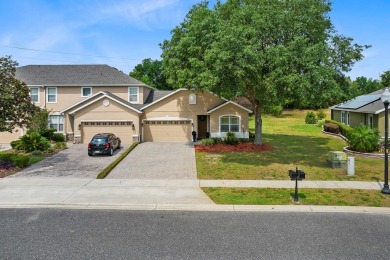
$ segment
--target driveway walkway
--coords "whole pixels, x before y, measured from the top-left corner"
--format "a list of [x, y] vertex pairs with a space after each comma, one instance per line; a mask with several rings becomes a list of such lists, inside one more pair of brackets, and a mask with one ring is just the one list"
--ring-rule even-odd
[[192, 143], [163, 143], [147, 142], [139, 144], [119, 165], [117, 165], [105, 179], [197, 179], [194, 147]]
[[108, 165], [113, 161], [128, 148], [128, 145], [124, 145], [120, 150], [116, 150], [113, 156], [95, 156], [91, 157], [87, 155], [87, 149], [85, 144], [77, 144], [67, 143], [68, 149], [62, 151], [50, 157], [27, 168], [22, 170], [16, 174], [9, 177], [9, 178], [20, 177], [60, 177], [83, 178], [94, 178]]

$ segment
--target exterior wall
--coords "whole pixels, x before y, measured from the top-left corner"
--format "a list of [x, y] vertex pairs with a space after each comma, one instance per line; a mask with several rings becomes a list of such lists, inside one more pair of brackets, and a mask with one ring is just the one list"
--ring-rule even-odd
[[79, 126], [81, 126], [81, 121], [86, 120], [91, 120], [102, 121], [106, 120], [110, 121], [115, 120], [131, 120], [134, 125], [134, 129], [132, 129], [134, 135], [139, 135], [140, 131], [139, 118], [139, 114], [132, 110], [119, 104], [112, 100], [110, 100], [110, 105], [106, 107], [103, 104], [103, 100], [99, 100], [92, 104], [77, 112], [74, 116], [73, 122], [74, 126], [74, 132], [75, 136], [81, 135], [81, 130], [80, 132]]
[[236, 133], [235, 132], [236, 137], [243, 138], [249, 138], [248, 119], [248, 112], [232, 104], [229, 104], [219, 109], [212, 112], [210, 116], [210, 129], [211, 137], [222, 137], [226, 136], [226, 133], [221, 133], [220, 130], [220, 117], [226, 115], [232, 115], [239, 116], [240, 118], [240, 132]]
[[[180, 118], [187, 118], [192, 119], [194, 124], [193, 129], [198, 132], [197, 121], [197, 115], [207, 115], [207, 111], [220, 104], [224, 102], [222, 99], [208, 92], [201, 92], [197, 93], [189, 90], [181, 90], [176, 93], [145, 109], [143, 114], [142, 119], [146, 119], [163, 117]], [[196, 104], [192, 105], [189, 104], [189, 95], [194, 92], [197, 96]]]
[[341, 111], [337, 110], [332, 110], [332, 117], [333, 115], [332, 120], [334, 120], [340, 122], [341, 122]]
[[352, 127], [356, 127], [360, 126], [362, 122], [361, 121], [361, 115], [362, 113], [349, 112], [350, 114], [350, 126]]
[[[374, 126], [375, 128], [375, 123], [377, 123], [377, 127], [376, 127], [379, 131], [379, 133], [381, 137], [385, 137], [385, 112], [381, 112], [381, 113], [377, 115], [374, 115]], [[375, 116], [377, 117], [377, 120], [375, 120]]]

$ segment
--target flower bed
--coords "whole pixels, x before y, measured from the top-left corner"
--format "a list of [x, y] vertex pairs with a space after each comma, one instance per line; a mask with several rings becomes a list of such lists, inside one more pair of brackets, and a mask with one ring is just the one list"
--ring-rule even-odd
[[252, 152], [269, 151], [273, 150], [273, 147], [269, 145], [255, 145], [254, 143], [250, 142], [241, 142], [236, 145], [228, 145], [221, 143], [215, 144], [210, 146], [198, 145], [195, 146], [195, 151], [198, 152], [209, 152], [207, 153], [216, 152]]

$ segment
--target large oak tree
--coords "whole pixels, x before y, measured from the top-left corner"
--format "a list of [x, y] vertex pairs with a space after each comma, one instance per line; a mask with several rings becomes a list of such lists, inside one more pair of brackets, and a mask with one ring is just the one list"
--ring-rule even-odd
[[13, 61], [10, 56], [0, 57], [0, 132], [10, 132], [14, 129], [15, 125], [25, 126], [29, 123], [33, 114], [37, 111], [37, 107], [31, 101], [28, 88], [26, 84], [16, 79], [15, 77], [17, 62]]
[[255, 144], [262, 144], [262, 114], [264, 110], [273, 106], [296, 102], [302, 102], [319, 107], [327, 106], [343, 94], [343, 86], [347, 85], [343, 73], [350, 70], [354, 63], [363, 58], [362, 52], [365, 47], [353, 43], [353, 39], [337, 34], [328, 15], [331, 8], [330, 2], [325, 0], [228, 0], [223, 4], [219, 0], [211, 10], [206, 1], [192, 7], [182, 23], [171, 31], [172, 38], [161, 43], [164, 70], [168, 83], [177, 88], [186, 87], [202, 90], [206, 89], [225, 97], [246, 96], [252, 104], [255, 117]]

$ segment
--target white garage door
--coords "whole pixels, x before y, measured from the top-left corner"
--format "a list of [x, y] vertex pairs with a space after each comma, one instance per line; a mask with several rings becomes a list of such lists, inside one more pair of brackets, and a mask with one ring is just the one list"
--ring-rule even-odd
[[144, 140], [145, 142], [149, 141], [154, 142], [190, 142], [192, 139], [191, 135], [192, 125], [190, 120], [180, 120], [162, 121], [158, 121], [149, 120], [144, 122]]
[[82, 128], [81, 130], [83, 143], [89, 143], [93, 136], [99, 133], [112, 133], [121, 139], [122, 144], [130, 144], [133, 142], [132, 139], [133, 132], [132, 127], [132, 122], [82, 122]]
[[18, 127], [15, 127], [12, 133], [6, 132], [0, 132], [0, 144], [8, 144], [13, 141], [18, 139], [22, 136], [23, 132], [23, 130]]

